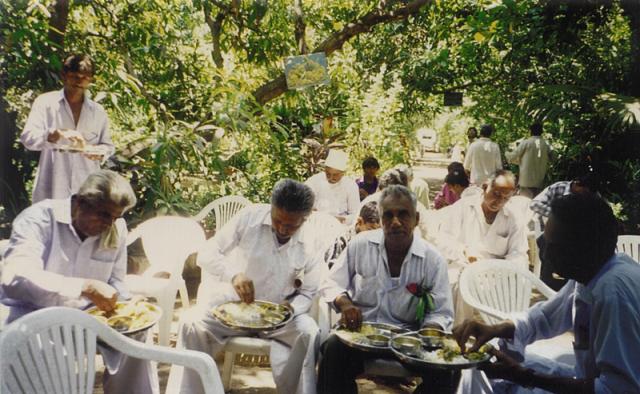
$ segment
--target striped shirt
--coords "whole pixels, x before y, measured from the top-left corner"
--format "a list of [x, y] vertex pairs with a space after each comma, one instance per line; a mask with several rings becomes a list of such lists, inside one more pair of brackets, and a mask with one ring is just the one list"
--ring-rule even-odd
[[533, 211], [544, 217], [549, 217], [551, 212], [551, 204], [556, 199], [566, 195], [571, 194], [571, 181], [560, 181], [549, 186], [531, 201], [530, 208]]

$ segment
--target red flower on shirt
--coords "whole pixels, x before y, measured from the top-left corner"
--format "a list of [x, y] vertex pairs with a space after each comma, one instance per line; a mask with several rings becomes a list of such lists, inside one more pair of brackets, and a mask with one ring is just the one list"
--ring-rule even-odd
[[407, 292], [408, 290], [412, 295], [417, 296], [419, 296], [419, 286], [417, 283], [413, 282], [406, 285]]

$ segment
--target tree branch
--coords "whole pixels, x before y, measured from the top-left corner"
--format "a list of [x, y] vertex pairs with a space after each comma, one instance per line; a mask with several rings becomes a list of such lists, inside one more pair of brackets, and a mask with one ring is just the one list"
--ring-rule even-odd
[[[354, 22], [350, 23], [341, 30], [333, 33], [318, 46], [312, 52], [324, 52], [327, 56], [336, 51], [341, 49], [346, 42], [352, 38], [362, 33], [368, 32], [377, 25], [385, 23], [407, 19], [409, 16], [417, 14], [422, 7], [432, 2], [434, 0], [415, 0], [410, 2], [405, 6], [392, 11], [383, 13], [378, 10], [372, 11], [362, 17]], [[253, 92], [256, 101], [262, 105], [284, 93], [287, 89], [285, 75], [282, 73], [274, 79], [264, 84]]]
[[295, 28], [295, 38], [297, 43], [297, 47], [300, 54], [307, 54], [308, 50], [305, 38], [305, 34], [306, 26], [304, 20], [304, 14], [301, 0], [295, 0], [293, 8], [294, 12]]
[[69, 4], [69, 0], [57, 0], [54, 5], [54, 11], [51, 15], [49, 22], [50, 27], [48, 33], [48, 39], [63, 52], [64, 50], [64, 41], [67, 23], [68, 22]]
[[220, 37], [222, 29], [222, 25], [229, 9], [225, 8], [218, 4], [219, 10], [215, 18], [211, 18], [211, 8], [208, 2], [206, 0], [203, 4], [203, 8], [205, 20], [211, 32], [213, 47], [211, 53], [214, 62], [218, 68], [223, 68], [224, 62], [221, 52]]

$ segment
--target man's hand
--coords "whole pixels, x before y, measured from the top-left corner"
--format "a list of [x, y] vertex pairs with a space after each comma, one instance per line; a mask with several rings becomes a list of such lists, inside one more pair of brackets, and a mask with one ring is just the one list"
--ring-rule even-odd
[[478, 368], [484, 371], [489, 378], [494, 379], [503, 379], [516, 382], [517, 383], [525, 372], [525, 369], [515, 360], [497, 349], [491, 348], [488, 352], [496, 357], [497, 361], [483, 364]]
[[348, 329], [353, 331], [357, 330], [361, 327], [362, 321], [362, 314], [360, 309], [352, 303], [352, 301], [345, 295], [340, 295], [336, 300], [335, 304], [340, 310], [342, 316], [341, 319], [342, 324]]
[[359, 188], [359, 193], [360, 199], [361, 201], [369, 195], [369, 194], [365, 189]]
[[336, 215], [335, 217], [340, 223], [344, 224], [346, 221], [346, 217], [344, 216]]
[[97, 161], [102, 161], [103, 157], [103, 155], [101, 154], [94, 154], [84, 153], [83, 155], [90, 160]]
[[[492, 326], [473, 320], [466, 320], [461, 324], [453, 328], [453, 335], [463, 353], [468, 352], [475, 352], [484, 344], [488, 341], [494, 338], [512, 338], [515, 328], [512, 322], [508, 321]], [[465, 349], [466, 343], [471, 336], [475, 337], [475, 342], [471, 348]]]
[[62, 134], [60, 130], [56, 129], [55, 130], [48, 134], [47, 139], [48, 142], [53, 143], [57, 143], [58, 141], [62, 136]]
[[86, 279], [83, 284], [81, 292], [81, 295], [87, 298], [99, 309], [108, 313], [113, 312], [114, 308], [115, 308], [118, 294], [115, 288], [104, 282], [92, 279]]
[[240, 273], [235, 275], [232, 279], [232, 285], [239, 297], [241, 301], [247, 303], [251, 303], [254, 301], [255, 293], [253, 281], [244, 274]]

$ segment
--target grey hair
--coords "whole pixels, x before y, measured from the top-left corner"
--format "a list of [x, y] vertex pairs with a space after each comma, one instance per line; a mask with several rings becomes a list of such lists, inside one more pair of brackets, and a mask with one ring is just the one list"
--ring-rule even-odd
[[405, 164], [399, 164], [393, 167], [402, 173], [404, 173], [408, 180], [413, 178], [413, 171], [411, 167], [409, 165]]
[[128, 181], [116, 172], [109, 170], [98, 170], [89, 175], [76, 194], [93, 205], [103, 204], [109, 202], [121, 207], [125, 211], [136, 205], [137, 200], [132, 188]]
[[380, 197], [378, 201], [378, 209], [382, 217], [383, 212], [382, 209], [382, 202], [389, 196], [406, 198], [410, 201], [415, 213], [417, 210], [417, 200], [415, 195], [408, 187], [401, 185], [390, 185], [383, 189], [381, 193]]
[[408, 187], [408, 180], [406, 174], [402, 172], [397, 169], [393, 168], [386, 171], [380, 176], [379, 183], [379, 189], [382, 190], [391, 185], [400, 185]]
[[509, 180], [509, 182], [513, 183], [513, 184], [515, 188], [516, 183], [516, 179], [514, 174], [511, 171], [507, 170], [502, 169], [495, 171], [487, 180], [487, 185], [491, 187], [495, 186], [495, 182], [498, 177], [503, 176]]
[[290, 179], [282, 179], [276, 183], [273, 189], [271, 197], [271, 205], [291, 213], [302, 213], [306, 215], [310, 213], [314, 205], [315, 197], [313, 192], [310, 187], [303, 183]]

